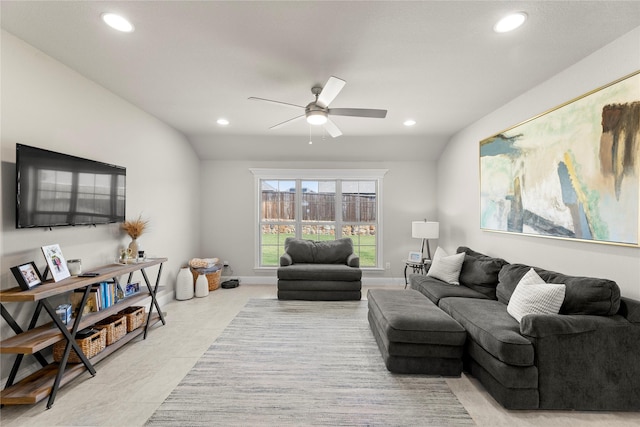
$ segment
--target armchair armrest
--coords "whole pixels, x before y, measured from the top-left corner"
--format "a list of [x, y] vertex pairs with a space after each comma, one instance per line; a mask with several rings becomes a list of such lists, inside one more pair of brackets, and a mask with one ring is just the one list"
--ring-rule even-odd
[[352, 253], [348, 256], [347, 261], [347, 265], [351, 267], [359, 267], [359, 256], [354, 253]]
[[293, 263], [292, 257], [286, 252], [280, 257], [280, 266], [285, 266], [292, 265]]

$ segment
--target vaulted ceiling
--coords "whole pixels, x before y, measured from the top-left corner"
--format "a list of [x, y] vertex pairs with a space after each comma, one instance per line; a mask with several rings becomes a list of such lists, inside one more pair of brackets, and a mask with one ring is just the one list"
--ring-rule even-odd
[[[254, 1], [1, 1], [0, 6], [2, 28], [185, 134], [203, 158], [241, 158], [310, 160], [352, 159], [361, 160], [402, 157], [400, 147], [387, 141], [399, 141], [425, 159], [436, 154], [451, 135], [629, 31], [640, 25], [640, 1], [376, 1]], [[388, 109], [386, 119], [339, 117], [332, 118], [344, 135], [334, 140], [323, 131], [300, 120], [272, 131], [267, 128], [300, 114], [298, 110], [274, 104], [249, 101], [247, 97], [261, 97], [304, 106], [313, 100], [311, 86], [324, 84], [332, 74], [348, 82], [331, 106]], [[522, 28], [500, 35], [491, 29], [498, 19], [512, 11], [525, 11], [529, 18]], [[104, 12], [117, 12], [128, 18], [136, 27], [133, 33], [118, 33], [104, 25], [99, 16]], [[310, 138], [334, 154], [304, 158]], [[409, 117], [418, 123], [409, 128], [402, 124]], [[218, 117], [230, 120], [226, 127], [216, 124]], [[246, 141], [263, 141], [249, 149]], [[361, 146], [376, 152], [362, 154]], [[349, 155], [347, 143], [356, 148]]]

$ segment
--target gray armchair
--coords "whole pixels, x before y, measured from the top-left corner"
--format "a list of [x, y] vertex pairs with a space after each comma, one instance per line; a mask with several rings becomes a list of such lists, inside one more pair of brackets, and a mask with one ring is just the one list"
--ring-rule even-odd
[[278, 299], [314, 300], [361, 300], [361, 282], [362, 272], [359, 266], [359, 257], [354, 253], [352, 239], [346, 238], [330, 241], [315, 241], [292, 238], [286, 238], [285, 243], [285, 252], [280, 258], [280, 266], [277, 271], [278, 283]]

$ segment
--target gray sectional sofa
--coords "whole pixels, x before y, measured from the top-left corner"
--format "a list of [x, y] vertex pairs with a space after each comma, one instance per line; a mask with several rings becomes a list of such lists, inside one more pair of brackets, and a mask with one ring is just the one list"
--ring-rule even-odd
[[277, 271], [277, 291], [278, 299], [313, 300], [361, 300], [361, 282], [362, 272], [359, 266], [359, 257], [354, 253], [353, 242], [349, 237], [330, 241], [314, 241], [289, 237], [285, 241], [285, 251], [280, 258], [280, 266]]
[[466, 252], [458, 285], [452, 285], [426, 275], [416, 274], [410, 276], [410, 287], [422, 294], [463, 327], [467, 335], [463, 356], [464, 369], [478, 379], [494, 398], [507, 409], [640, 410], [640, 301], [621, 297], [618, 285], [610, 280], [585, 277], [574, 277], [534, 267], [539, 276], [547, 283], [566, 284], [565, 296], [559, 314], [528, 314], [519, 322], [507, 312], [508, 303], [519, 281], [532, 267], [521, 264], [510, 264], [505, 260], [484, 255], [465, 247], [459, 247], [458, 252]]

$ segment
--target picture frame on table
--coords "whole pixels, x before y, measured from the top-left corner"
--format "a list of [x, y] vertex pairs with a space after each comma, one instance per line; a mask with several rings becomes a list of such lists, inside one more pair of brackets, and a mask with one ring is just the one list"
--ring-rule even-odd
[[140, 284], [139, 282], [135, 282], [133, 283], [128, 283], [125, 288], [124, 297], [128, 297], [138, 293], [140, 290]]
[[42, 246], [42, 251], [48, 266], [50, 272], [51, 272], [54, 282], [60, 281], [71, 276], [66, 262], [59, 245], [57, 244]]
[[33, 261], [21, 265], [10, 268], [19, 286], [23, 290], [28, 290], [33, 288], [41, 284], [43, 280], [40, 274], [38, 269]]
[[420, 252], [418, 252], [410, 251], [407, 259], [409, 262], [416, 263], [421, 263], [422, 261], [422, 253]]

